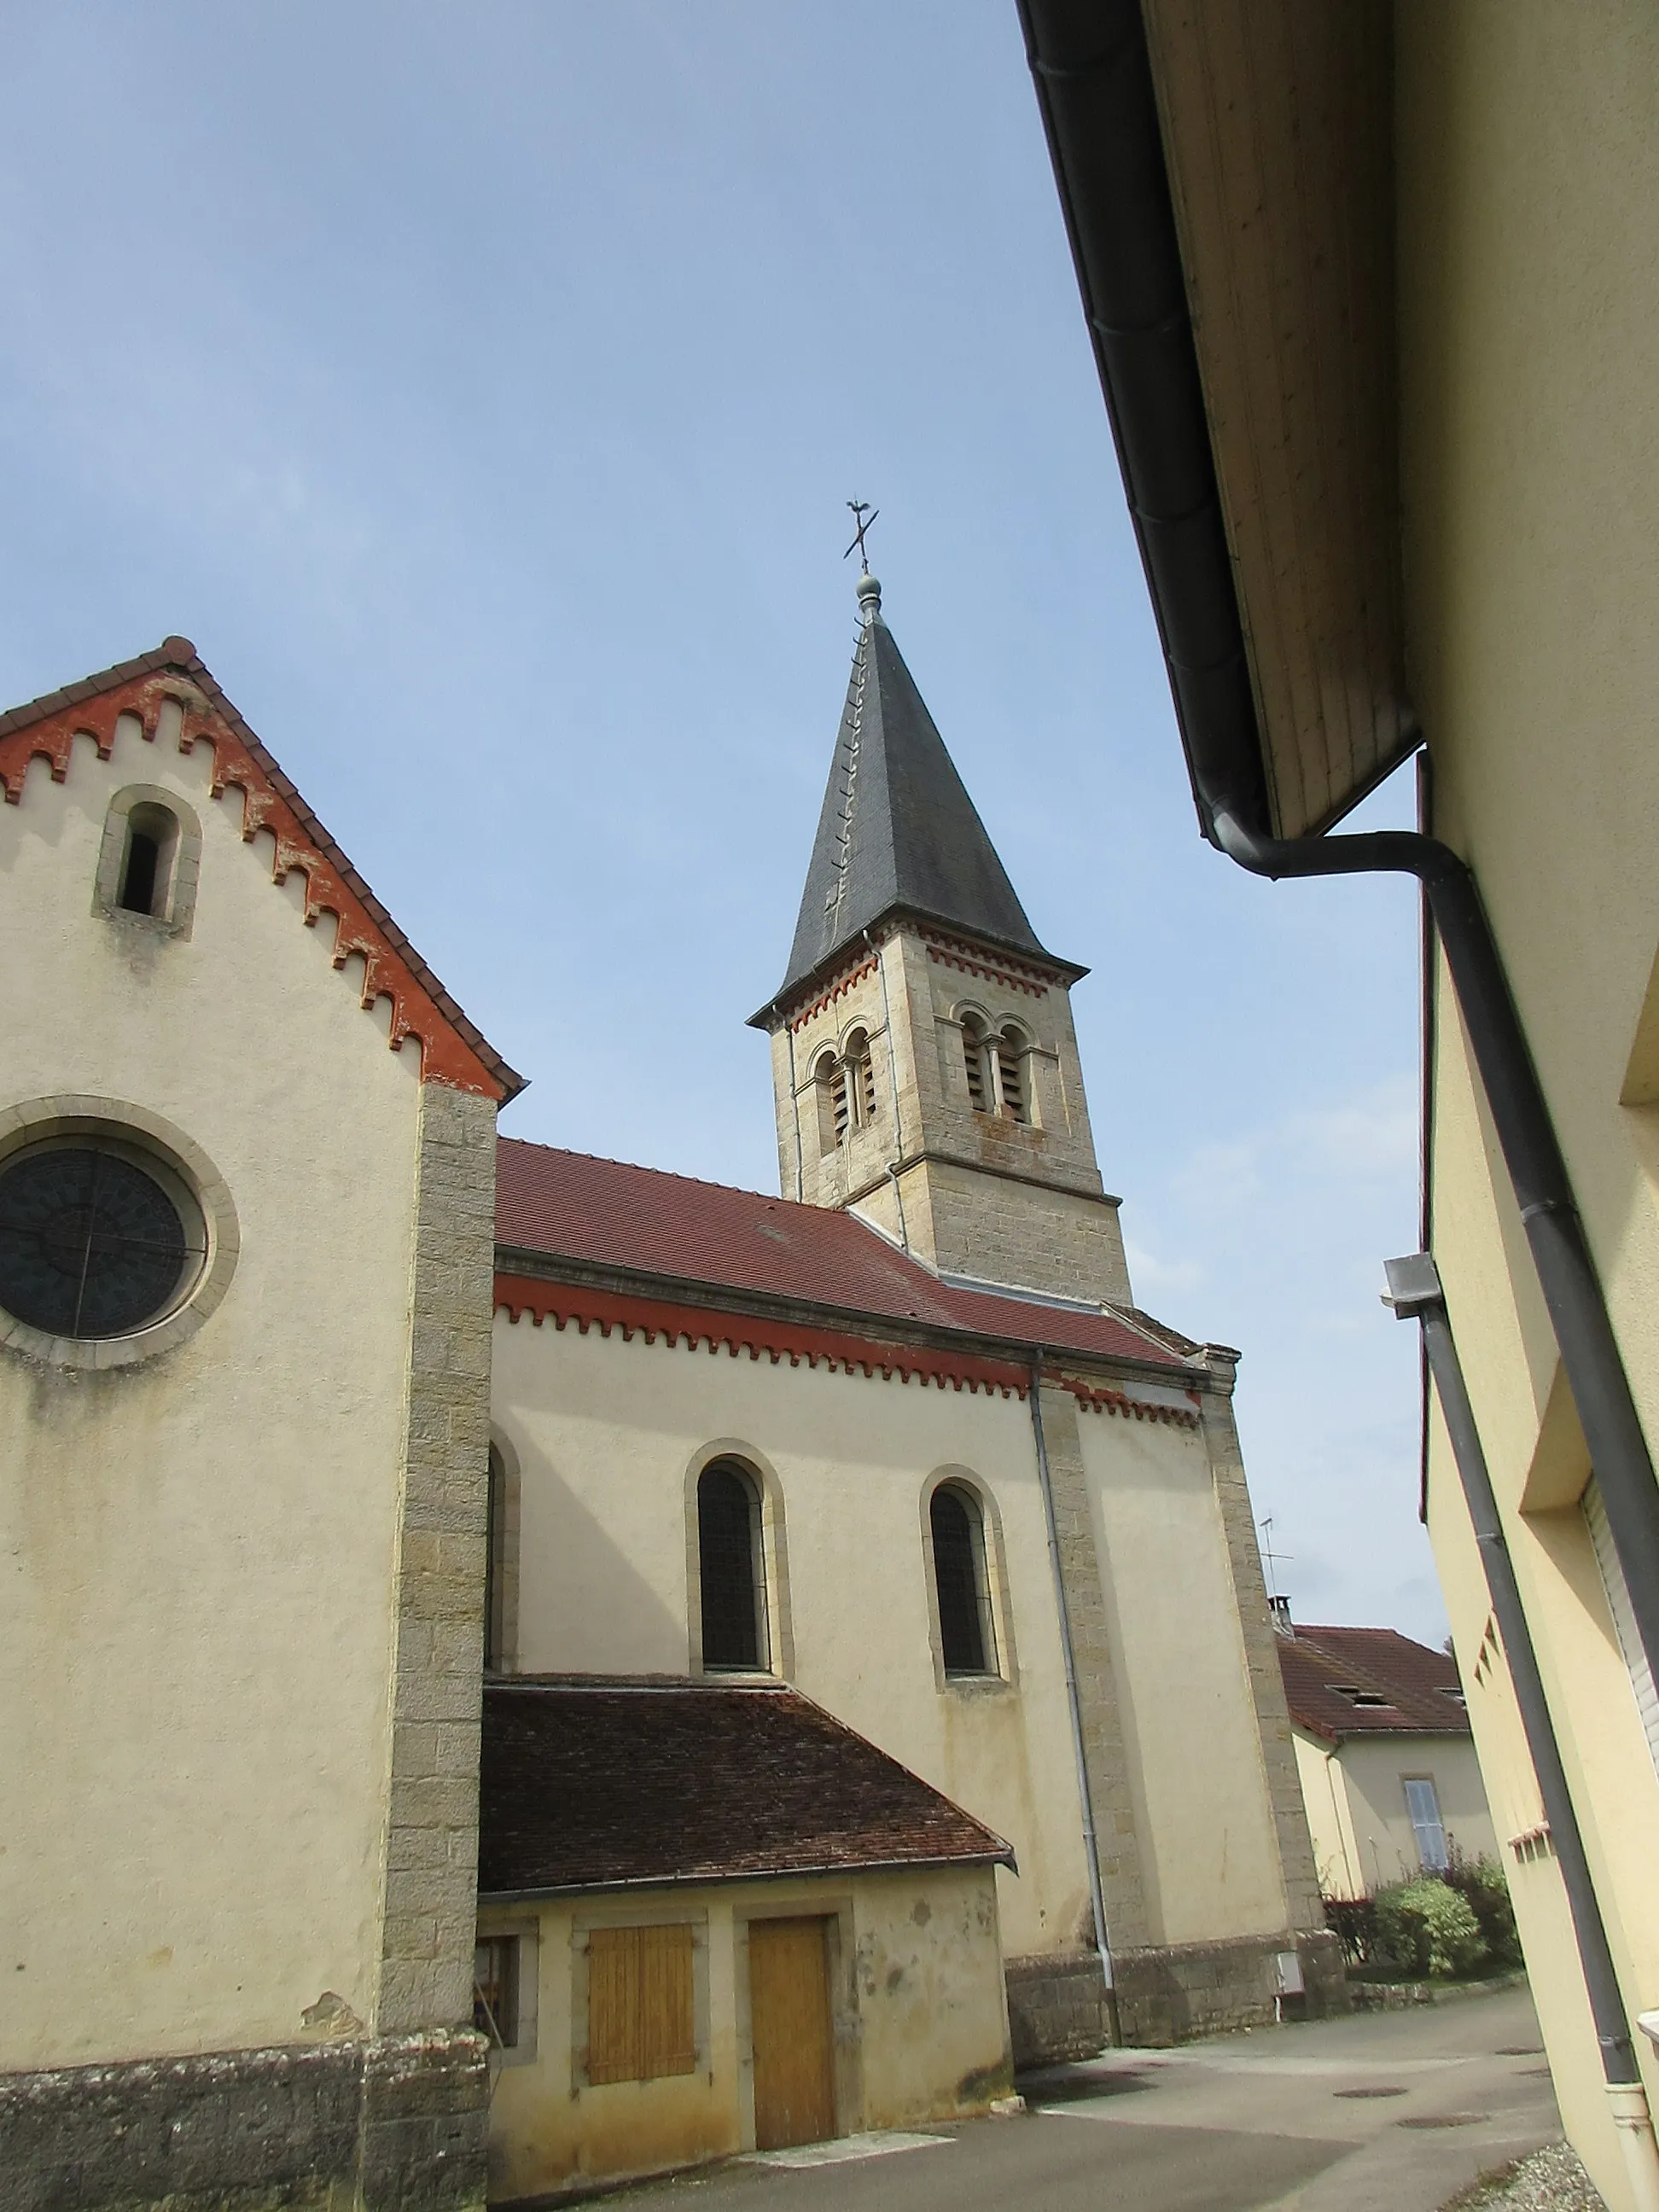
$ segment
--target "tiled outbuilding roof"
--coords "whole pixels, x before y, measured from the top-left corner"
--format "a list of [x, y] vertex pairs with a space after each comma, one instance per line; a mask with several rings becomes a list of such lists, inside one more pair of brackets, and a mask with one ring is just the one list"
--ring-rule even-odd
[[860, 1316], [966, 1334], [1017, 1345], [1178, 1369], [1190, 1364], [1158, 1325], [1116, 1310], [1092, 1311], [950, 1286], [900, 1251], [854, 1215], [505, 1138], [498, 1149], [497, 1239], [501, 1249], [732, 1293], [788, 1299]]
[[1455, 1660], [1389, 1629], [1297, 1626], [1292, 1633], [1276, 1638], [1287, 1702], [1294, 1723], [1332, 1742], [1350, 1735], [1389, 1733], [1469, 1734]]
[[553, 1676], [488, 1683], [484, 1688], [481, 1778], [479, 1892], [482, 1898], [949, 1863], [1014, 1863], [1006, 1841], [804, 1696], [785, 1686], [664, 1677]]

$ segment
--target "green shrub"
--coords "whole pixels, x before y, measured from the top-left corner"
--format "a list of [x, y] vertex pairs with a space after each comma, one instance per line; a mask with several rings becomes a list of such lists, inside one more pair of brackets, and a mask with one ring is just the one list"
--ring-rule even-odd
[[1517, 1966], [1523, 1963], [1506, 1878], [1499, 1863], [1487, 1855], [1468, 1860], [1453, 1846], [1451, 1862], [1442, 1878], [1468, 1902], [1479, 1925], [1489, 1964], [1496, 1970]]
[[1437, 1877], [1425, 1876], [1380, 1891], [1375, 1900], [1377, 1941], [1406, 1971], [1420, 1975], [1454, 1975], [1471, 1972], [1482, 1962], [1486, 1951], [1479, 1922], [1468, 1899]]

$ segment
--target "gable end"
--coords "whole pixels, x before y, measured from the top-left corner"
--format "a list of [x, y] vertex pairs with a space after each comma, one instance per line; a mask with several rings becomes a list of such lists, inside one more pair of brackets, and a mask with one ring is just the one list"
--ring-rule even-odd
[[212, 797], [219, 801], [233, 788], [242, 794], [244, 842], [269, 830], [276, 842], [272, 882], [280, 884], [295, 869], [306, 875], [305, 923], [331, 914], [337, 927], [331, 964], [338, 970], [356, 953], [366, 963], [360, 1000], [367, 1011], [384, 996], [392, 1004], [389, 1042], [394, 1051], [413, 1036], [422, 1048], [422, 1077], [503, 1103], [524, 1087], [524, 1080], [501, 1059], [450, 996], [216, 682], [187, 640], [170, 638], [157, 650], [0, 716], [0, 785], [8, 805], [21, 804], [30, 763], [44, 758], [54, 782], [66, 781], [77, 735], [91, 737], [100, 759], [109, 759], [120, 716], [137, 718], [146, 743], [156, 742], [163, 705], [171, 702], [182, 714], [177, 748], [185, 754], [204, 741], [213, 748]]

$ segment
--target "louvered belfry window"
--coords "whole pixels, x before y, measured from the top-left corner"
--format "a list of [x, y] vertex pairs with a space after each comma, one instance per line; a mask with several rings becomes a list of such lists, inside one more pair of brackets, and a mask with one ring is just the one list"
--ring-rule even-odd
[[967, 1085], [970, 1103], [975, 1111], [987, 1111], [987, 1097], [984, 1036], [977, 1023], [965, 1019], [963, 1025], [963, 1042]]
[[944, 1669], [947, 1675], [983, 1674], [994, 1670], [994, 1640], [992, 1633], [985, 1563], [982, 1519], [976, 1501], [953, 1484], [945, 1484], [934, 1492], [930, 1506], [931, 1534]]
[[731, 1462], [714, 1462], [700, 1476], [697, 1492], [702, 1665], [708, 1671], [759, 1671], [768, 1663], [763, 1622], [761, 1530], [758, 1495], [752, 1476]]
[[1024, 1065], [1018, 1038], [1012, 1031], [997, 1039], [996, 1049], [1002, 1109], [1016, 1122], [1025, 1123], [1029, 1118], [1024, 1092]]
[[588, 1947], [589, 2024], [587, 2074], [592, 2085], [646, 2080], [694, 2072], [696, 2063], [694, 2008], [693, 1928], [686, 1924], [592, 1930]]

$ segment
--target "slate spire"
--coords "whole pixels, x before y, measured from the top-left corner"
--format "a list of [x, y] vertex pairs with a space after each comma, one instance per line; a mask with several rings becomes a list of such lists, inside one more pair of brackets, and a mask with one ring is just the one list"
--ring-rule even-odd
[[857, 586], [861, 625], [847, 696], [781, 1000], [885, 915], [899, 908], [1048, 961], [882, 615], [879, 582], [866, 571]]

